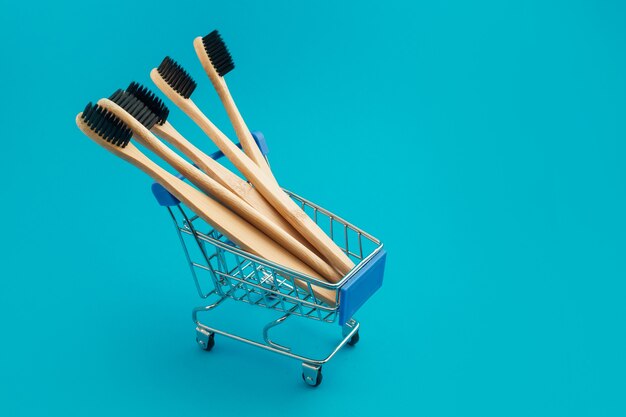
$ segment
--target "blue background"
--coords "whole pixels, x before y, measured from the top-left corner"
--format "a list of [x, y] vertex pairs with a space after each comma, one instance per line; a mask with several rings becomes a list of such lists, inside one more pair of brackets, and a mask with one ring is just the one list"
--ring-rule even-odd
[[[151, 0], [139, 2], [3, 2], [0, 15], [3, 142], [0, 167], [2, 177], [0, 257], [0, 415], [162, 415], [379, 415], [383, 413], [448, 416], [625, 415], [625, 259], [626, 7], [618, 1], [338, 2], [199, 2], [195, 5]], [[211, 354], [196, 347], [189, 309], [199, 303], [169, 219], [150, 195], [148, 178], [87, 140], [75, 127], [74, 116], [86, 104], [136, 80], [152, 87], [147, 74], [167, 53], [182, 63], [201, 84], [193, 99], [229, 134], [227, 119], [194, 56], [191, 40], [215, 28], [221, 30], [238, 67], [226, 78], [250, 128], [263, 130], [269, 142], [274, 170], [283, 185], [327, 207], [384, 240], [389, 252], [385, 286], [357, 315], [363, 325], [360, 345], [340, 353], [324, 370], [324, 383], [314, 391], [300, 381], [298, 363], [220, 338]], [[203, 138], [181, 112], [173, 111], [172, 122], [190, 137]], [[244, 306], [232, 317], [250, 332], [259, 328], [250, 318], [257, 310]]]

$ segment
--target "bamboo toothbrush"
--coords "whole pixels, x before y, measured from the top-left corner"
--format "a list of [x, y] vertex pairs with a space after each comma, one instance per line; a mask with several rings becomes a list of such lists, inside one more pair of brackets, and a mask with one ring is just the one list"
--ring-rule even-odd
[[218, 32], [215, 30], [204, 37], [198, 37], [193, 41], [194, 48], [198, 57], [220, 98], [234, 127], [237, 136], [246, 154], [269, 176], [274, 177], [266, 160], [260, 151], [238, 109], [223, 77], [235, 67], [230, 53]]
[[[260, 193], [247, 182], [197, 148], [180, 134], [167, 119], [169, 114], [169, 109], [151, 90], [133, 81], [126, 89], [126, 93], [133, 95], [157, 116], [158, 120], [150, 130], [181, 151], [203, 171], [212, 178], [241, 198], [290, 234], [310, 249], [315, 251], [314, 247], [263, 198]], [[112, 95], [111, 100], [121, 105]], [[135, 116], [128, 107], [122, 106], [128, 111]]]
[[[316, 272], [253, 226], [217, 202], [183, 181], [177, 178], [159, 166], [145, 155], [129, 141], [134, 133], [126, 124], [102, 107], [89, 103], [83, 112], [79, 113], [76, 118], [77, 125], [89, 138], [114, 154], [136, 166], [159, 183], [213, 227], [233, 241], [245, 250], [263, 258], [284, 266], [290, 270], [308, 275], [319, 280], [323, 279]], [[330, 305], [335, 305], [336, 292], [328, 289], [311, 285], [316, 295]], [[306, 287], [307, 283], [297, 280], [300, 286]], [[141, 126], [138, 121], [133, 124]]]
[[[321, 258], [303, 245], [293, 237], [236, 195], [189, 163], [157, 139], [149, 130], [156, 124], [157, 116], [133, 96], [118, 89], [113, 95], [113, 101], [108, 99], [102, 99], [98, 101], [98, 105], [111, 113], [132, 129], [138, 141], [160, 157], [202, 190], [216, 199], [265, 233], [324, 277], [332, 282], [336, 282], [342, 277]], [[125, 108], [129, 109], [133, 114], [128, 113]]]
[[350, 259], [291, 198], [286, 195], [277, 183], [266, 174], [214, 125], [200, 110], [190, 98], [196, 84], [186, 71], [178, 64], [167, 56], [159, 66], [151, 71], [151, 78], [160, 90], [193, 120], [213, 141], [225, 155], [268, 201], [293, 226], [342, 274], [346, 274], [355, 266]]

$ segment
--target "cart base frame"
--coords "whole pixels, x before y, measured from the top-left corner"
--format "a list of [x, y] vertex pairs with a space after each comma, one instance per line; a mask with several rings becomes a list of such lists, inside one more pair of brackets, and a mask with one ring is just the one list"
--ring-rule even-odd
[[292, 358], [301, 362], [302, 370], [302, 378], [307, 385], [317, 387], [322, 381], [322, 366], [331, 360], [341, 348], [347, 345], [354, 346], [359, 340], [360, 323], [354, 317], [341, 326], [341, 340], [324, 358], [314, 358], [295, 353], [289, 347], [278, 344], [269, 338], [269, 330], [283, 323], [290, 317], [291, 313], [287, 312], [277, 319], [270, 322], [263, 329], [263, 342], [254, 340], [207, 325], [198, 318], [198, 313], [212, 311], [229, 297], [221, 296], [211, 304], [197, 307], [192, 310], [192, 319], [196, 326], [196, 341], [202, 350], [209, 351], [215, 346], [215, 334], [227, 337], [269, 351]]

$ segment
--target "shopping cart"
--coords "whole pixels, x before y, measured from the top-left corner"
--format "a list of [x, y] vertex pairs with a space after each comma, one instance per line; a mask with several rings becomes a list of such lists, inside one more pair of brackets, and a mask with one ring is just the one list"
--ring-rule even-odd
[[[154, 182], [152, 190], [159, 204], [166, 207], [173, 221], [191, 271], [199, 297], [212, 301], [191, 311], [196, 328], [196, 342], [206, 351], [213, 349], [215, 333], [302, 361], [302, 378], [309, 386], [318, 386], [322, 381], [322, 365], [329, 361], [345, 345], [355, 345], [359, 340], [359, 324], [352, 316], [382, 285], [386, 256], [382, 243], [372, 236], [325, 209], [295, 194], [285, 190], [290, 197], [331, 237], [354, 262], [356, 266], [336, 284], [324, 283], [244, 251], [206, 223], [159, 184]], [[341, 338], [324, 358], [315, 358], [293, 352], [286, 344], [280, 344], [270, 338], [269, 330], [281, 324], [292, 315], [327, 323], [338, 323], [342, 328]], [[210, 326], [199, 319], [199, 314], [215, 309], [227, 299], [238, 301], [280, 312], [280, 317], [267, 323], [262, 330], [262, 339], [254, 340]], [[316, 298], [316, 291], [321, 288], [333, 290], [336, 294], [334, 306]], [[252, 133], [265, 157], [269, 151], [261, 132]], [[216, 160], [224, 156], [220, 151], [210, 156]]]

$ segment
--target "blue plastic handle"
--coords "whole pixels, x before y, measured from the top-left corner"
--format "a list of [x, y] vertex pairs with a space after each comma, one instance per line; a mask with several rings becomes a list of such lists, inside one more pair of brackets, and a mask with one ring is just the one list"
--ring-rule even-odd
[[351, 278], [340, 288], [339, 301], [339, 317], [338, 324], [342, 325], [352, 318], [356, 312], [382, 285], [387, 252], [382, 249], [373, 257]]

